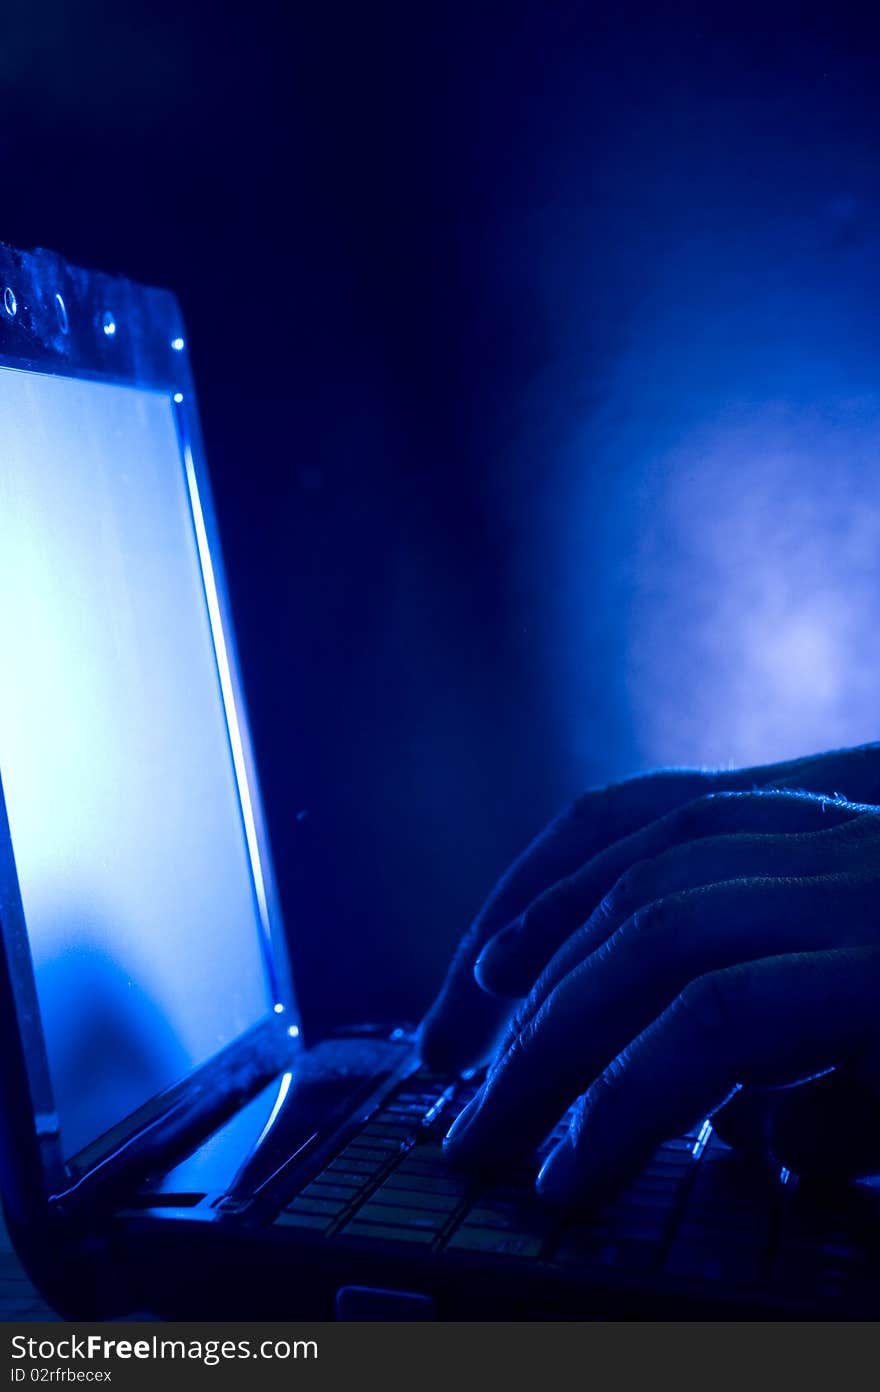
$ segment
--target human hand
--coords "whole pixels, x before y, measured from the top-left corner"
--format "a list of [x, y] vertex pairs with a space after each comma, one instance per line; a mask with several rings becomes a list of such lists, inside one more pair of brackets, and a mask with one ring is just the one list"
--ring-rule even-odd
[[[834, 1078], [804, 1088], [751, 1108], [745, 1095], [728, 1112], [729, 1124], [766, 1139], [769, 1114], [786, 1122], [777, 1133], [815, 1140], [816, 1106], [830, 1116], [863, 1091], [864, 1059], [853, 1073], [841, 1030], [863, 1031], [875, 997], [880, 931], [873, 928], [879, 813], [853, 803], [880, 799], [880, 749], [869, 747], [785, 765], [730, 774], [663, 773], [588, 795], [538, 839], [496, 890], [465, 941], [425, 1029], [426, 1055], [449, 1039], [450, 1017], [466, 1027], [461, 1054], [481, 1044], [510, 1010], [510, 1002], [481, 1001], [472, 974], [475, 958], [483, 985], [531, 994], [511, 1025], [486, 1087], [449, 1142], [453, 1156], [482, 1160], [528, 1148], [582, 1094], [571, 1135], [542, 1174], [542, 1187], [563, 1197], [597, 1185], [603, 1169], [616, 1172], [646, 1146], [693, 1120], [692, 1110], [713, 1110], [737, 1082], [776, 1083], [838, 1065]], [[761, 791], [726, 795], [720, 789], [766, 785], [812, 787], [826, 797]], [[492, 937], [493, 928], [516, 909], [526, 909], [510, 932]], [[620, 1097], [628, 1119], [609, 1126], [611, 1099]], [[874, 1142], [868, 1135], [849, 1147], [848, 1164], [865, 1162], [853, 1153]], [[686, 1038], [698, 1052], [688, 1058], [667, 1054]], [[751, 1033], [742, 1022], [745, 999], [756, 1017]], [[815, 1013], [827, 981], [827, 1008]], [[814, 1034], [798, 1025], [811, 1020]]]

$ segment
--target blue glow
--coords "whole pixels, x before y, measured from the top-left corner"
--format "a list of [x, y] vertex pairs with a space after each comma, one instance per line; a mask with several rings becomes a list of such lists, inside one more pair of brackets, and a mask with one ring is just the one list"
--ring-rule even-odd
[[293, 1076], [291, 1072], [285, 1072], [280, 1080], [279, 1089], [275, 1102], [256, 1143], [257, 1147], [261, 1144], [273, 1127], [282, 1109], [290, 1089]]
[[699, 1157], [702, 1153], [712, 1133], [712, 1124], [710, 1119], [706, 1119], [703, 1123], [697, 1135], [692, 1151], [693, 1157]]
[[184, 398], [182, 392], [177, 392], [173, 394], [173, 399], [176, 404], [181, 404]]
[[[749, 764], [875, 739], [880, 688], [880, 649], [873, 640], [880, 603], [876, 558], [880, 551], [880, 396], [855, 390], [828, 394], [822, 405], [784, 400], [733, 400], [682, 426], [673, 440], [652, 429], [634, 404], [637, 425], [621, 425], [598, 472], [607, 488], [592, 478], [567, 516], [568, 601], [566, 642], [579, 652], [566, 702], [572, 739], [583, 759], [596, 759], [596, 729], [582, 718], [598, 661], [604, 665], [620, 731], [621, 772], [660, 763]], [[586, 563], [578, 537], [585, 520], [603, 535], [604, 571]], [[613, 614], [616, 630], [604, 627]]]
[[102, 322], [103, 333], [108, 337], [114, 337], [117, 331], [117, 325], [112, 315], [108, 313], [104, 314]]
[[56, 293], [54, 299], [59, 328], [62, 334], [66, 335], [69, 330], [69, 321], [65, 301], [60, 293]]
[[244, 826], [260, 917], [265, 937], [268, 943], [270, 930], [267, 899], [252, 803], [249, 790], [243, 744], [237, 712], [225, 638], [223, 631], [215, 579], [191, 450], [188, 444], [184, 448], [185, 469], [210, 621], [235, 773], [244, 821]]
[[[0, 368], [0, 415], [5, 423], [0, 475], [0, 640], [5, 676], [0, 685], [0, 763], [65, 1154], [72, 1153], [264, 1018], [273, 1005], [260, 941], [266, 902], [261, 879], [257, 904], [223, 702], [231, 699], [228, 660], [215, 654], [211, 627], [220, 632], [217, 599], [191, 456], [182, 461], [174, 409], [169, 395]], [[194, 522], [205, 573], [193, 542]]]
[[299, 1027], [295, 1025], [292, 1025], [288, 1027], [287, 1033], [290, 1038], [295, 1039], [299, 1037], [300, 1032]]
[[275, 1014], [280, 1014], [284, 1013], [284, 1005], [281, 1003], [276, 1003], [273, 1008]]
[[182, 337], [175, 337], [171, 342], [171, 348], [175, 351], [179, 352], [184, 350], [185, 342]]
[[[692, 121], [702, 101], [665, 86], [657, 125], [645, 119], [638, 66], [630, 72], [632, 105], [620, 102], [591, 155], [555, 164], [545, 206], [513, 219], [499, 236], [497, 260], [540, 332], [529, 392], [515, 421], [520, 470], [498, 466], [507, 511], [522, 510], [517, 580], [534, 605], [529, 633], [531, 667], [542, 676], [572, 790], [659, 764], [746, 765], [876, 739], [880, 688], [880, 570], [880, 415], [873, 292], [877, 259], [877, 190], [867, 149], [828, 126], [828, 112], [780, 104], [778, 73], [744, 86], [728, 71], [706, 105], [706, 124]], [[722, 177], [716, 152], [727, 150]]]
[[17, 298], [11, 286], [6, 286], [4, 290], [3, 303], [6, 314], [12, 319], [16, 316], [18, 307]]

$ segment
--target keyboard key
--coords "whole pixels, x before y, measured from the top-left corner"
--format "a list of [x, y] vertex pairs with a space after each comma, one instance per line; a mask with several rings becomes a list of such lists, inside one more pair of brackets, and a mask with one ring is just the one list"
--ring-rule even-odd
[[433, 1231], [409, 1227], [398, 1227], [361, 1221], [356, 1219], [343, 1228], [341, 1236], [392, 1242], [430, 1245], [434, 1240], [435, 1235]]
[[691, 1136], [686, 1137], [674, 1138], [663, 1142], [659, 1148], [660, 1153], [671, 1154], [678, 1152], [684, 1152], [692, 1155], [697, 1140]]
[[695, 1142], [702, 1132], [705, 1125], [705, 1121], [701, 1121], [688, 1131], [684, 1133], [682, 1138], [690, 1141]]
[[470, 1227], [466, 1225], [458, 1229], [446, 1245], [446, 1250], [463, 1250], [474, 1251], [526, 1258], [535, 1258], [539, 1256], [543, 1243], [543, 1238], [530, 1233], [516, 1233], [500, 1231], [494, 1228]]
[[447, 1167], [432, 1161], [423, 1162], [417, 1159], [407, 1159], [403, 1161], [393, 1170], [394, 1174], [413, 1176], [421, 1179], [442, 1180], [448, 1177], [450, 1172]]
[[385, 1181], [386, 1186], [431, 1194], [451, 1196], [463, 1195], [468, 1192], [469, 1186], [466, 1180], [449, 1175], [434, 1177], [422, 1176], [415, 1174], [402, 1173], [398, 1170], [393, 1172]]
[[352, 1143], [337, 1156], [338, 1160], [352, 1159], [364, 1162], [370, 1162], [375, 1168], [387, 1164], [397, 1151], [398, 1147], [392, 1143], [387, 1149], [371, 1147], [357, 1143]]
[[377, 1200], [393, 1206], [426, 1211], [434, 1210], [440, 1213], [453, 1213], [460, 1205], [463, 1198], [459, 1195], [444, 1194], [422, 1190], [411, 1190], [391, 1182], [397, 1177], [393, 1176], [377, 1190], [374, 1196]]
[[360, 1131], [340, 1154], [346, 1154], [349, 1150], [358, 1149], [367, 1149], [390, 1155], [400, 1153], [400, 1144], [397, 1139], [379, 1135], [367, 1135]]
[[338, 1199], [353, 1200], [361, 1191], [364, 1186], [357, 1184], [350, 1184], [346, 1185], [315, 1180], [302, 1189], [302, 1195], [323, 1199]]
[[348, 1206], [348, 1201], [344, 1200], [307, 1196], [303, 1195], [296, 1198], [286, 1207], [285, 1212], [291, 1212], [308, 1213], [335, 1217], [342, 1213]]
[[466, 1220], [469, 1225], [515, 1232], [530, 1232], [542, 1236], [549, 1230], [550, 1220], [546, 1214], [538, 1211], [512, 1207], [504, 1208], [499, 1206], [491, 1207], [482, 1206], [478, 1204], [467, 1212]]
[[328, 1216], [285, 1210], [274, 1219], [274, 1226], [313, 1229], [319, 1231], [326, 1231], [332, 1224], [334, 1220]]
[[448, 1162], [446, 1161], [442, 1145], [431, 1142], [417, 1143], [418, 1144], [406, 1155], [406, 1160], [417, 1159], [421, 1161], [438, 1163], [448, 1170]]
[[413, 1133], [414, 1128], [410, 1126], [393, 1125], [376, 1121], [369, 1123], [360, 1134], [365, 1138], [383, 1138], [397, 1140], [401, 1142], [409, 1138]]
[[430, 1111], [426, 1113], [421, 1122], [419, 1136], [432, 1138], [432, 1143], [441, 1140], [452, 1124], [453, 1119], [456, 1113], [447, 1103], [440, 1101]]
[[366, 1221], [384, 1225], [390, 1225], [406, 1227], [411, 1226], [439, 1232], [449, 1218], [448, 1213], [435, 1210], [418, 1209], [388, 1206], [372, 1199], [359, 1209], [356, 1216], [358, 1221]]
[[350, 1155], [341, 1156], [329, 1164], [323, 1173], [327, 1174], [372, 1175], [384, 1166], [378, 1165], [372, 1161], [362, 1160]]
[[451, 1172], [451, 1168], [439, 1148], [433, 1144], [417, 1143], [401, 1150], [401, 1163], [416, 1163], [440, 1167], [446, 1172]]

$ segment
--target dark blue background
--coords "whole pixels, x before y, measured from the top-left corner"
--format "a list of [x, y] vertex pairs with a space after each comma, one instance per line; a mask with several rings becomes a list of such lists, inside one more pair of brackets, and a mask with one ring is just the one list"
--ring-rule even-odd
[[0, 236], [177, 289], [189, 328], [259, 762], [307, 1024], [418, 1012], [427, 1002], [456, 938], [496, 873], [560, 803], [586, 786], [659, 761], [759, 760], [873, 735], [880, 679], [872, 654], [880, 594], [877, 453], [878, 132], [873, 27], [841, 11], [548, 4], [346, 5], [54, 2], [6, 7], [0, 44]]

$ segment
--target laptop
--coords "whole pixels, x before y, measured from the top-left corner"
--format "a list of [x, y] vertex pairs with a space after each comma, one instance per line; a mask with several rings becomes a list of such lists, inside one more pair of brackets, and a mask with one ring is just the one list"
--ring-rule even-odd
[[532, 1194], [532, 1177], [561, 1125], [528, 1165], [478, 1179], [448, 1169], [441, 1138], [480, 1080], [436, 1075], [421, 1066], [411, 1032], [355, 1025], [341, 1035], [304, 1044], [251, 748], [181, 313], [171, 293], [70, 266], [54, 253], [0, 248], [0, 891], [0, 1157], [4, 1211], [17, 1252], [41, 1294], [65, 1318], [121, 1317], [145, 1310], [164, 1318], [319, 1319], [876, 1317], [880, 1311], [877, 1197], [872, 1183], [815, 1189], [731, 1152], [705, 1123], [662, 1144], [642, 1173], [599, 1209], [562, 1214], [546, 1211]]

